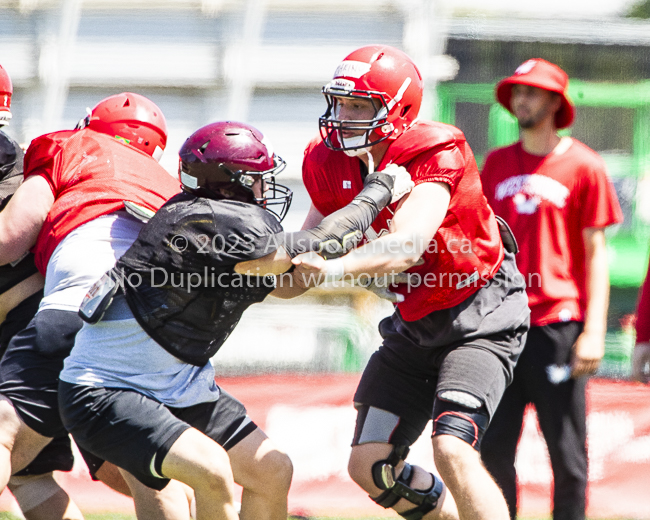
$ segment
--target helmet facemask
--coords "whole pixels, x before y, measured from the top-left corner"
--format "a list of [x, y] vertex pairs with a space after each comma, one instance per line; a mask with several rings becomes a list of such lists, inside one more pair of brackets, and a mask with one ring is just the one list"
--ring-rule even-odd
[[[221, 163], [186, 162], [181, 159], [180, 166], [180, 176], [183, 190], [194, 195], [217, 200], [232, 200], [240, 202], [257, 204], [270, 212], [280, 221], [285, 217], [291, 203], [293, 193], [288, 187], [278, 184], [274, 177], [286, 168], [286, 162], [279, 156], [273, 155], [274, 166], [270, 169], [265, 171], [237, 169], [237, 165]], [[255, 193], [255, 185], [260, 183], [259, 196]]]
[[[393, 129], [387, 118], [389, 110], [385, 97], [381, 92], [359, 90], [345, 88], [340, 81], [334, 80], [324, 87], [322, 91], [327, 101], [328, 106], [325, 114], [319, 118], [319, 124], [321, 136], [327, 147], [336, 151], [344, 151], [353, 157], [367, 152], [369, 148], [387, 139], [391, 134]], [[371, 101], [375, 108], [374, 114], [371, 119], [357, 120], [342, 120], [339, 116], [339, 104], [337, 98], [361, 99]], [[360, 135], [349, 137], [343, 137], [342, 132], [346, 130], [355, 131], [364, 131]]]

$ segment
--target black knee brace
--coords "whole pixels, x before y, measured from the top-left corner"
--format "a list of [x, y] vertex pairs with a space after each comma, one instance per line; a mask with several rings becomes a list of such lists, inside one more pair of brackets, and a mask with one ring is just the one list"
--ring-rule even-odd
[[416, 507], [398, 514], [408, 520], [420, 520], [427, 513], [436, 508], [440, 496], [443, 490], [443, 483], [439, 478], [432, 474], [433, 482], [430, 488], [426, 490], [415, 490], [410, 487], [414, 474], [413, 467], [406, 462], [400, 476], [395, 478], [395, 466], [406, 457], [409, 449], [407, 446], [395, 446], [387, 459], [381, 460], [375, 463], [372, 468], [372, 474], [375, 485], [385, 491], [376, 498], [371, 497], [377, 504], [385, 508], [389, 508], [393, 506], [402, 498], [414, 504]]
[[435, 401], [433, 411], [433, 436], [445, 434], [452, 435], [463, 440], [479, 451], [482, 438], [489, 424], [490, 418], [486, 408], [484, 405], [474, 409], [459, 403], [442, 399], [438, 396]]

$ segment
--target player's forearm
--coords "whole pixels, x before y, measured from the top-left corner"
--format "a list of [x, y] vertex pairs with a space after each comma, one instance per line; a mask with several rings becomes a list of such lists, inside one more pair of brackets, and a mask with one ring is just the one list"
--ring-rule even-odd
[[303, 253], [314, 251], [329, 259], [342, 256], [356, 246], [361, 240], [365, 231], [371, 224], [377, 216], [390, 202], [393, 183], [392, 177], [377, 171], [350, 204], [323, 218], [319, 224], [312, 228], [290, 233], [285, 233], [283, 238], [284, 248], [292, 258]]
[[277, 276], [277, 287], [270, 295], [282, 299], [290, 299], [304, 294], [309, 289], [298, 286], [290, 273], [284, 273], [284, 274]]
[[424, 253], [429, 242], [426, 237], [403, 233], [391, 233], [366, 244], [352, 251], [342, 259], [346, 274], [355, 277], [366, 275], [375, 277], [400, 273], [414, 266], [420, 259]]

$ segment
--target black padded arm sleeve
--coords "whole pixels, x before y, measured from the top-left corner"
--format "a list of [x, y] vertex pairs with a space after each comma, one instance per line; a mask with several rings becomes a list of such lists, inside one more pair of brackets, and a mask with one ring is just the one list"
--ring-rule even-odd
[[326, 259], [336, 258], [344, 255], [356, 246], [361, 240], [364, 232], [374, 220], [382, 209], [391, 202], [394, 178], [381, 172], [376, 172], [367, 176], [364, 188], [348, 205], [324, 218], [319, 225], [311, 229], [290, 233], [285, 233], [283, 238], [284, 248], [292, 258], [299, 254], [311, 251], [316, 251]]

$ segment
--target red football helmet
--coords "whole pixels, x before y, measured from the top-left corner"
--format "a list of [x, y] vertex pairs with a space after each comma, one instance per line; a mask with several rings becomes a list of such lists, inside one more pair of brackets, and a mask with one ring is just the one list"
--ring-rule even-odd
[[[258, 204], [271, 212], [281, 221], [288, 211], [292, 197], [292, 192], [288, 187], [275, 183], [275, 176], [286, 168], [286, 162], [274, 153], [270, 145], [259, 130], [247, 124], [231, 121], [225, 121], [209, 124], [197, 130], [185, 141], [179, 152], [180, 159], [179, 172], [183, 190], [196, 195], [214, 199], [226, 199]], [[256, 197], [252, 189], [256, 179], [261, 177], [263, 184], [261, 197]]]
[[[319, 119], [320, 132], [324, 142], [330, 149], [346, 151], [350, 155], [357, 155], [372, 146], [387, 139], [395, 139], [407, 128], [411, 125], [418, 115], [423, 95], [423, 82], [421, 74], [413, 61], [403, 52], [393, 47], [382, 45], [370, 45], [356, 50], [347, 56], [336, 69], [332, 81], [323, 87], [322, 91], [327, 100], [328, 106], [326, 113]], [[338, 120], [337, 99], [340, 97], [356, 98], [373, 100], [377, 108], [374, 118], [367, 120]], [[339, 131], [344, 130], [365, 130], [363, 135], [351, 138], [344, 138]]]
[[88, 127], [96, 131], [109, 135], [150, 155], [159, 161], [166, 145], [168, 135], [166, 122], [163, 114], [157, 105], [147, 98], [138, 94], [126, 92], [110, 96], [99, 102], [85, 119], [79, 123], [78, 128]]
[[11, 99], [13, 91], [11, 79], [5, 69], [0, 64], [0, 126], [7, 124], [12, 116], [10, 109], [11, 105]]

